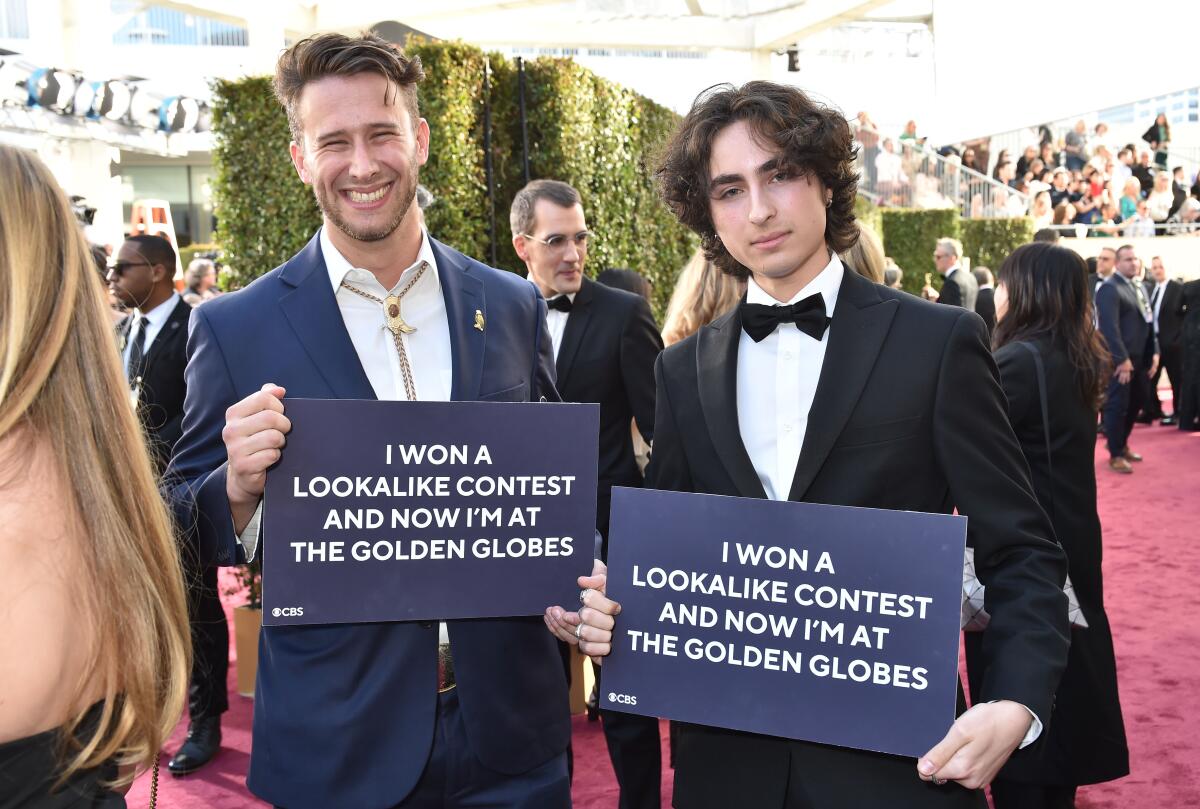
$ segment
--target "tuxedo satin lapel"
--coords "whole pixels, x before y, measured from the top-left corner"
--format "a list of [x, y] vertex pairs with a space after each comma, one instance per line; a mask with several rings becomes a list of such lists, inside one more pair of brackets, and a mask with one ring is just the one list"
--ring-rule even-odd
[[377, 399], [376, 395], [363, 369], [341, 316], [320, 249], [318, 240], [315, 236], [305, 248], [285, 265], [279, 277], [283, 283], [294, 288], [280, 297], [280, 307], [299, 342], [336, 398], [355, 399]]
[[[453, 371], [451, 399], [455, 401], [470, 401], [478, 399], [481, 383], [486, 334], [487, 315], [483, 282], [472, 274], [470, 268], [461, 255], [431, 238], [430, 243], [437, 263], [438, 275], [445, 303], [450, 336]], [[476, 328], [476, 311], [483, 315], [483, 329]]]
[[557, 387], [561, 391], [564, 384], [571, 371], [573, 363], [589, 324], [591, 316], [591, 305], [594, 295], [594, 281], [584, 278], [579, 292], [575, 296], [572, 309], [568, 316], [556, 362]]
[[702, 328], [698, 334], [697, 371], [700, 401], [711, 439], [724, 466], [742, 497], [766, 498], [766, 493], [740, 436], [737, 408], [737, 363], [741, 324], [739, 310], [735, 308], [731, 313]]
[[798, 501], [803, 499], [845, 425], [872, 371], [898, 306], [897, 301], [881, 299], [873, 283], [847, 269], [839, 293], [829, 332], [829, 341], [808, 422], [804, 442], [788, 499]]

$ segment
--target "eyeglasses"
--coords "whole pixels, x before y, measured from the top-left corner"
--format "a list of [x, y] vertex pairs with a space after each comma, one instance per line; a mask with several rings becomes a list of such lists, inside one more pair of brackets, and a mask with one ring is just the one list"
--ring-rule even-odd
[[120, 276], [127, 270], [132, 267], [139, 266], [153, 266], [149, 262], [141, 261], [142, 262], [134, 261], [126, 262], [118, 261], [109, 265], [109, 270], [112, 275], [116, 276]]
[[595, 238], [595, 234], [589, 231], [582, 231], [572, 237], [556, 234], [551, 236], [547, 239], [543, 239], [527, 234], [518, 234], [524, 238], [529, 239], [544, 245], [553, 252], [565, 252], [569, 242], [573, 242], [579, 252], [586, 252]]

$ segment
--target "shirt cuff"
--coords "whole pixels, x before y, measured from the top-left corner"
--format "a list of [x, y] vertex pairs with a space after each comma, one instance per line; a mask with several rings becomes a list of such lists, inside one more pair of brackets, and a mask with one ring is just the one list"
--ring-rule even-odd
[[[1038, 716], [1031, 710], [1027, 706], [1021, 705], [1031, 716], [1032, 722], [1026, 734], [1017, 749], [1024, 749], [1038, 739], [1041, 734], [1043, 727], [1042, 723]], [[986, 704], [991, 704], [997, 701], [993, 700]]]
[[252, 562], [256, 553], [260, 538], [260, 525], [263, 507], [261, 499], [256, 509], [242, 533], [237, 537], [244, 551], [246, 564]]

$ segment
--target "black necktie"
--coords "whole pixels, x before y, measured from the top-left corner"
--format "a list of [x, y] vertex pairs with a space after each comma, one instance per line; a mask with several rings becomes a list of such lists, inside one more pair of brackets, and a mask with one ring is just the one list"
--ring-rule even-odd
[[1156, 285], [1152, 293], [1151, 300], [1151, 307], [1152, 311], [1157, 307], [1158, 299], [1159, 301], [1161, 286]]
[[131, 329], [135, 329], [137, 333], [132, 345], [128, 364], [127, 377], [132, 385], [141, 374], [141, 367], [143, 362], [147, 327], [147, 319], [140, 314], [134, 321]]
[[742, 327], [755, 342], [760, 342], [774, 331], [780, 323], [793, 322], [800, 330], [820, 342], [831, 319], [826, 314], [823, 298], [819, 293], [790, 305], [768, 305], [741, 303]]
[[547, 301], [548, 309], [567, 313], [571, 312], [573, 305], [571, 299], [565, 295], [559, 295]]

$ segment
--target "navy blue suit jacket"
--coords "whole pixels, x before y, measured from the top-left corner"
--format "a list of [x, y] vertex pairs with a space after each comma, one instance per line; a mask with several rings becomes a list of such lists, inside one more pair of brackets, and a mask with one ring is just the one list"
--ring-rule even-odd
[[1151, 324], [1146, 321], [1138, 302], [1136, 292], [1130, 283], [1118, 272], [1113, 272], [1096, 292], [1095, 301], [1098, 327], [1104, 337], [1116, 365], [1123, 363], [1128, 357], [1138, 369], [1148, 368], [1154, 356], [1158, 351]]
[[[432, 622], [262, 628], [248, 787], [262, 799], [288, 807], [390, 807], [400, 802], [419, 780], [432, 744], [435, 724], [437, 625]], [[285, 387], [289, 397], [371, 399], [376, 397], [345, 328], [324, 263], [317, 236], [299, 254], [239, 292], [212, 300], [191, 317], [183, 429], [167, 479], [176, 515], [206, 564], [232, 565], [244, 561], [226, 495], [226, 450], [221, 436], [226, 409], [271, 381]], [[565, 750], [570, 734], [567, 689], [556, 644], [540, 617], [449, 621], [460, 702], [472, 751], [490, 769], [515, 775], [542, 764]], [[545, 303], [533, 285], [515, 275], [489, 268], [431, 239], [448, 317], [453, 368], [452, 399], [521, 402], [557, 399], [551, 343], [545, 325]], [[474, 328], [476, 309], [485, 315], [485, 331]]]

